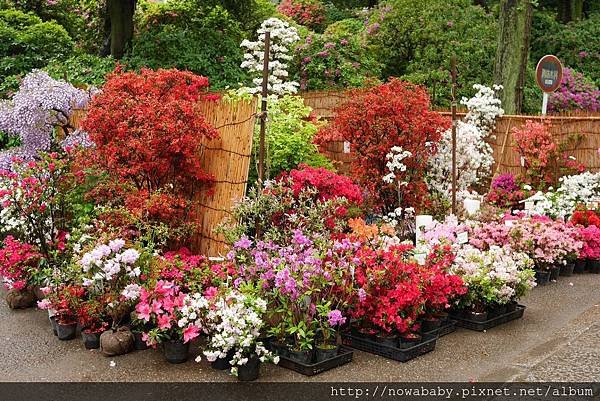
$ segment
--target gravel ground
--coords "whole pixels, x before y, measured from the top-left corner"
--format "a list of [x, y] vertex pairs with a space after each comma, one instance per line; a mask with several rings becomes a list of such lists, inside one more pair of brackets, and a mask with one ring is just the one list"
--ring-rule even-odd
[[[273, 365], [262, 366], [260, 380], [280, 382], [307, 381], [395, 381], [542, 381], [555, 380], [600, 381], [600, 275], [585, 274], [561, 278], [558, 282], [534, 289], [530, 296], [521, 301], [527, 308], [523, 318], [481, 333], [461, 329], [439, 340], [434, 351], [407, 363], [397, 362], [356, 350], [352, 363], [310, 378]], [[196, 363], [192, 360], [180, 365], [171, 365], [165, 362], [160, 352], [155, 350], [140, 351], [117, 357], [108, 358], [95, 351], [86, 351], [80, 340], [61, 342], [53, 335], [45, 312], [35, 310], [11, 311], [0, 301], [0, 381], [26, 382], [31, 381], [172, 381], [215, 382], [236, 380], [223, 372], [210, 369], [206, 362]]]

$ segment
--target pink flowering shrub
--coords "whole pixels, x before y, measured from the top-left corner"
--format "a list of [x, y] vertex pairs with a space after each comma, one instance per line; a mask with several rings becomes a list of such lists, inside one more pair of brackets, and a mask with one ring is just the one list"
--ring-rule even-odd
[[510, 235], [510, 227], [501, 222], [491, 222], [479, 225], [478, 225], [472, 229], [472, 233], [469, 240], [470, 244], [481, 250], [487, 250], [494, 246], [498, 246], [502, 247], [507, 245], [509, 243]]
[[277, 11], [293, 19], [297, 23], [305, 26], [313, 30], [318, 29], [322, 26], [325, 20], [325, 6], [318, 0], [283, 0], [277, 8]]
[[559, 89], [550, 95], [549, 104], [549, 111], [554, 112], [578, 110], [593, 112], [600, 111], [600, 90], [589, 80], [584, 77], [584, 75], [569, 68], [564, 68], [562, 80]]
[[15, 240], [12, 236], [8, 236], [4, 240], [2, 249], [0, 249], [0, 275], [4, 282], [5, 287], [8, 289], [22, 290], [33, 284], [33, 280], [41, 258], [41, 256], [32, 245]]
[[[197, 337], [200, 333], [202, 328], [198, 323], [198, 317], [201, 313], [200, 306], [207, 306], [207, 302], [199, 293], [197, 299], [181, 291], [181, 287], [169, 281], [158, 280], [154, 286], [148, 290], [143, 287], [140, 291], [139, 300], [135, 308], [136, 319], [148, 324], [152, 325], [152, 329], [143, 334], [143, 339], [147, 344], [152, 346], [167, 341], [182, 341], [186, 343]], [[203, 302], [195, 302], [203, 298]]]
[[579, 227], [579, 233], [583, 241], [583, 246], [580, 253], [580, 258], [595, 259], [600, 259], [600, 230], [597, 226], [591, 225], [587, 227]]

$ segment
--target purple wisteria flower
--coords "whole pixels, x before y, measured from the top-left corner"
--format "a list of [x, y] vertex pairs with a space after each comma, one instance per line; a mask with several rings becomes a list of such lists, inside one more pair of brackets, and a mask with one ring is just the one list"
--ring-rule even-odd
[[[79, 89], [64, 81], [55, 80], [43, 71], [35, 70], [23, 78], [18, 92], [9, 100], [0, 100], [0, 130], [11, 136], [19, 137], [21, 141], [21, 146], [0, 152], [0, 169], [10, 169], [12, 165], [12, 159], [16, 156], [22, 159], [27, 160], [35, 158], [40, 152], [49, 151], [53, 143], [53, 131], [56, 126], [67, 126], [74, 109], [84, 108], [90, 100], [96, 90], [86, 91]], [[82, 133], [78, 131], [78, 136], [81, 140]]]

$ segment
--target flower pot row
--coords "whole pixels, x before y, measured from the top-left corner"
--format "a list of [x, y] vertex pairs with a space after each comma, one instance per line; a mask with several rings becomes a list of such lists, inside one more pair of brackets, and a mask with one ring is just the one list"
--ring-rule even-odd
[[390, 359], [402, 362], [406, 362], [419, 356], [434, 350], [439, 336], [430, 334], [419, 334], [403, 335], [399, 336], [394, 334], [375, 334], [352, 328], [352, 330], [342, 333], [342, 343], [347, 346], [384, 357]]
[[561, 277], [569, 277], [575, 274], [581, 274], [587, 272], [596, 274], [600, 274], [600, 260], [592, 259], [577, 259], [576, 261], [561, 265], [556, 265], [546, 269], [537, 269], [535, 276], [537, 284], [542, 286], [548, 284], [548, 283], [557, 281]]
[[456, 310], [451, 313], [451, 317], [456, 320], [456, 325], [468, 329], [478, 331], [484, 331], [508, 322], [523, 317], [525, 306], [513, 302], [506, 305], [495, 305], [489, 306], [487, 310], [483, 311], [465, 310]]

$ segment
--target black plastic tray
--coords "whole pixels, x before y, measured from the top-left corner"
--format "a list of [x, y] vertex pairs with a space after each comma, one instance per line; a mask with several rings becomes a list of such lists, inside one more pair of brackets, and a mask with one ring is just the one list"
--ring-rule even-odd
[[522, 305], [517, 305], [515, 310], [492, 318], [488, 320], [481, 322], [474, 321], [467, 319], [462, 315], [456, 314], [452, 314], [450, 315], [452, 319], [456, 320], [456, 326], [468, 329], [478, 331], [483, 331], [522, 317], [524, 313], [526, 307]]
[[410, 348], [402, 349], [381, 344], [367, 338], [351, 334], [352, 333], [342, 333], [342, 343], [353, 348], [402, 362], [406, 362], [419, 356], [434, 350], [438, 336], [430, 334], [423, 334], [423, 341], [420, 343]]
[[424, 334], [437, 335], [438, 337], [442, 337], [456, 331], [456, 320], [449, 319], [444, 322], [443, 322], [439, 328], [426, 333]]
[[281, 355], [278, 366], [293, 370], [306, 376], [312, 376], [332, 369], [343, 365], [352, 361], [353, 359], [353, 351], [347, 347], [341, 346], [339, 350], [338, 355], [330, 359], [320, 362], [312, 364], [303, 364]]

